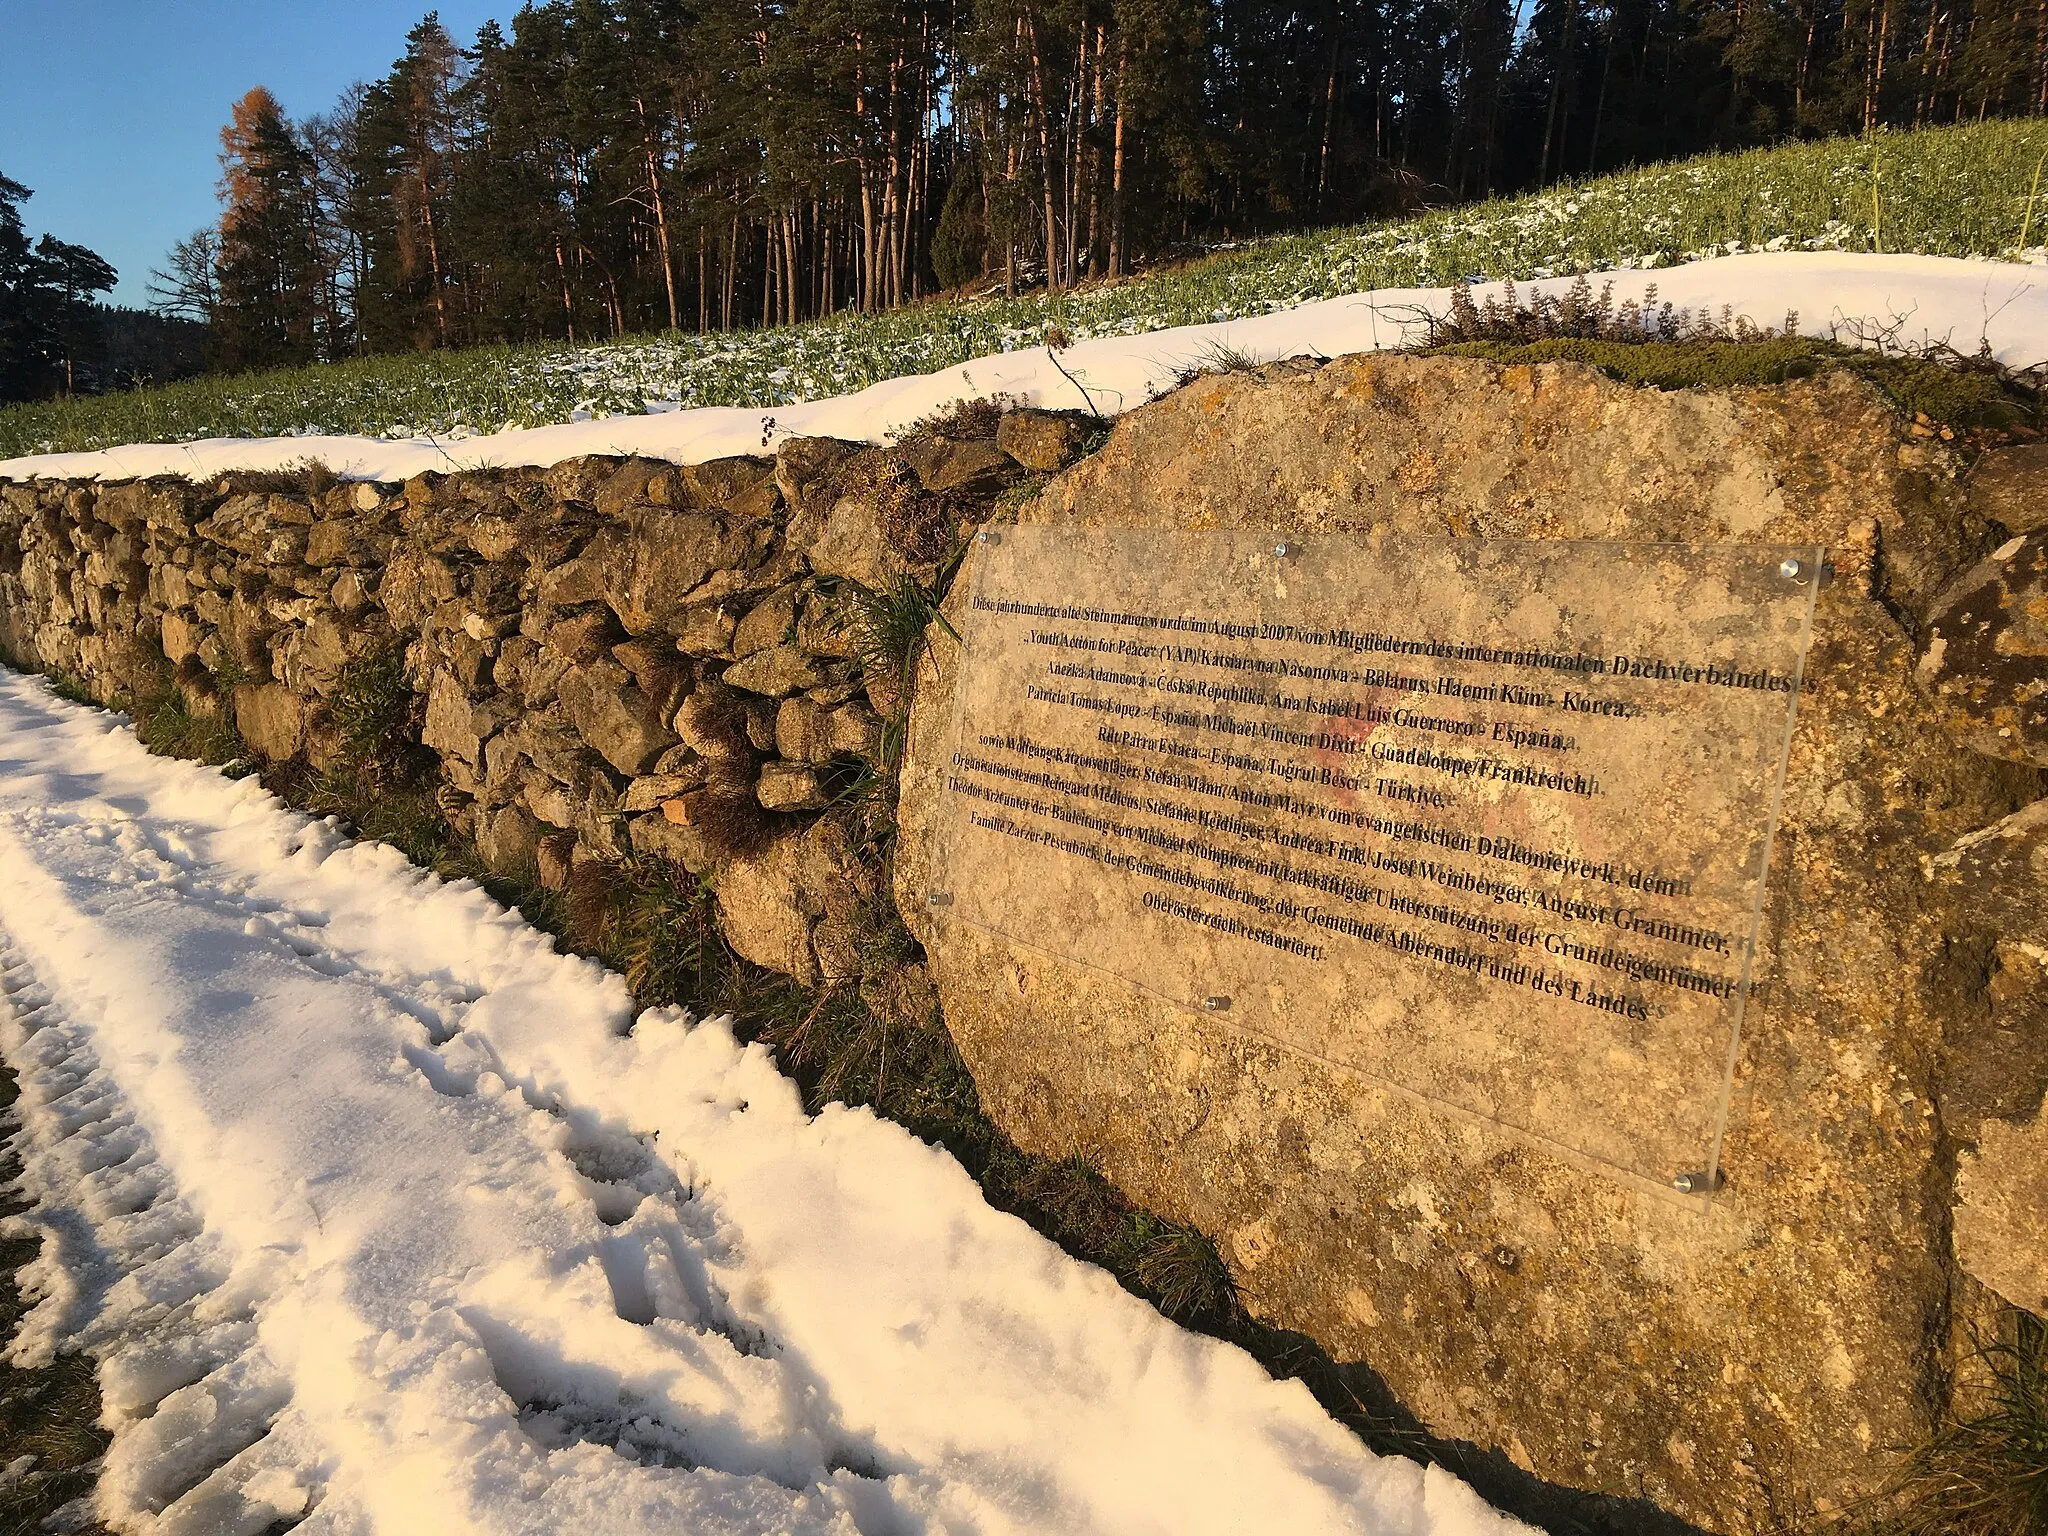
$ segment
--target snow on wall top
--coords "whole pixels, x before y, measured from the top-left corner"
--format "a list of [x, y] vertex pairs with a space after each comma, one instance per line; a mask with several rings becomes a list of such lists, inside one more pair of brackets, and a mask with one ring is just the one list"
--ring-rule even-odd
[[[1042, 347], [988, 356], [934, 373], [893, 379], [850, 394], [772, 409], [712, 407], [613, 417], [475, 436], [392, 439], [323, 435], [136, 445], [100, 451], [35, 455], [0, 461], [0, 479], [130, 479], [169, 474], [202, 481], [227, 472], [275, 470], [317, 459], [342, 478], [396, 482], [424, 472], [546, 466], [585, 455], [637, 455], [686, 464], [767, 451], [790, 435], [883, 442], [920, 419], [963, 400], [1006, 396], [1021, 405], [1121, 414], [1173, 388], [1178, 374], [1225, 351], [1263, 362], [1296, 356], [1332, 357], [1414, 344], [1425, 331], [1425, 316], [1447, 312], [1453, 289], [1386, 289], [1325, 300], [1253, 318], [1081, 341], [1054, 354]], [[1665, 269], [1590, 273], [1595, 286], [1612, 282], [1616, 302], [1642, 301], [1653, 286], [1657, 302], [1777, 328], [1794, 311], [1806, 335], [1910, 347], [1944, 342], [1968, 354], [1986, 343], [1997, 360], [2017, 368], [2048, 361], [2048, 281], [2038, 269], [2003, 262], [1927, 256], [1788, 252], [1725, 256]], [[1520, 285], [1520, 292], [1563, 293], [1576, 279], [1563, 276]], [[1502, 292], [1504, 284], [1475, 286], [1475, 299]]]

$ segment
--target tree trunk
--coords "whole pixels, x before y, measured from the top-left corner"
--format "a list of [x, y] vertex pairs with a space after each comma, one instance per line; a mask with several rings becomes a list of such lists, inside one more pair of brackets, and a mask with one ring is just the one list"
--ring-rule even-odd
[[1033, 15], [1026, 11], [1026, 27], [1030, 56], [1033, 103], [1036, 112], [1040, 157], [1044, 227], [1044, 254], [1047, 292], [1058, 292], [1058, 245], [1053, 177], [1054, 166], [1039, 44]]
[[1128, 40], [1120, 37], [1119, 48], [1112, 157], [1111, 203], [1107, 273], [1111, 278], [1122, 277], [1126, 258], [1124, 247], [1125, 201], [1125, 152], [1126, 100], [1125, 75], [1128, 58]]

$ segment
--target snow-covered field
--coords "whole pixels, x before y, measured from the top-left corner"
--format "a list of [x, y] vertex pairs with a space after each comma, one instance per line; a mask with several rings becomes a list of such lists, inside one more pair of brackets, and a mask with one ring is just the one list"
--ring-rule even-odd
[[[310, 435], [152, 444], [0, 460], [0, 479], [39, 476], [119, 479], [164, 474], [206, 479], [231, 470], [275, 470], [316, 460], [344, 478], [396, 481], [428, 471], [546, 465], [585, 454], [638, 454], [687, 464], [767, 450], [787, 435], [810, 435], [879, 442], [964, 399], [1005, 397], [1019, 404], [1119, 415], [1171, 389], [1180, 373], [1228, 354], [1258, 361], [1358, 353], [1414, 344], [1426, 330], [1424, 316], [1448, 311], [1452, 288], [1378, 289], [1218, 323], [1094, 337], [1053, 352], [1042, 345], [1001, 352], [932, 373], [890, 379], [856, 392], [773, 409], [718, 407], [660, 410], [475, 436], [388, 438]], [[1591, 274], [1595, 289], [1611, 282], [1616, 303], [1642, 302], [1654, 287], [1656, 302], [1776, 329], [1794, 312], [1802, 333], [1850, 342], [1884, 341], [1903, 348], [1945, 343], [1967, 353], [1985, 344], [2000, 361], [2019, 369], [2048, 361], [2048, 268], [2017, 263], [1930, 256], [1788, 251], [1722, 256], [1658, 270], [1625, 269]], [[1523, 285], [1519, 291], [1564, 292], [1576, 279], [1559, 276]], [[1488, 283], [1472, 290], [1480, 302], [1503, 289]]]
[[863, 1110], [805, 1115], [792, 1084], [718, 1020], [633, 1010], [620, 978], [568, 955], [466, 882], [447, 884], [281, 805], [255, 782], [148, 755], [118, 717], [62, 702], [39, 681], [0, 671], [0, 1045], [21, 1076], [18, 1139], [44, 1250], [23, 1276], [39, 1300], [12, 1349], [19, 1364], [78, 1347], [96, 1356], [113, 1443], [101, 1480], [101, 1514], [126, 1531], [250, 1534], [303, 1515], [302, 1532], [838, 1532], [1360, 1532], [1468, 1536], [1519, 1530], [1449, 1474], [1367, 1452], [1296, 1384], [1276, 1384], [1235, 1348], [1181, 1330], [983, 1199], [952, 1158]]

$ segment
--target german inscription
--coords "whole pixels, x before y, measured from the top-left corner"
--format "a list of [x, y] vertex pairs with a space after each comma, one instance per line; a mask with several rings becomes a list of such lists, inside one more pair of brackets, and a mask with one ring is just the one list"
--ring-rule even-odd
[[1716, 1158], [1818, 564], [1817, 550], [1317, 536], [1287, 543], [1248, 534], [1006, 528], [981, 550], [967, 617], [933, 901], [950, 916], [1127, 980], [1288, 1047], [1666, 1186]]

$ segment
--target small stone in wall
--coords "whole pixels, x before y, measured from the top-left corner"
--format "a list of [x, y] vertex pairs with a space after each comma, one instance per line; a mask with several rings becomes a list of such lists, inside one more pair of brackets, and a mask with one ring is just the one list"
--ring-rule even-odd
[[807, 697], [784, 700], [776, 718], [776, 748], [783, 758], [796, 763], [821, 764], [843, 756], [873, 758], [880, 744], [880, 722], [870, 709], [853, 702], [831, 709]]
[[681, 797], [704, 787], [708, 776], [701, 770], [695, 774], [657, 772], [632, 780], [618, 808], [623, 812], [636, 813], [660, 810], [667, 801], [681, 802]]
[[548, 646], [574, 662], [587, 663], [598, 661], [621, 635], [614, 618], [607, 610], [593, 609], [558, 621], [548, 629], [546, 639]]
[[177, 612], [166, 612], [161, 619], [161, 642], [166, 658], [175, 666], [197, 656], [205, 633], [197, 621]]
[[513, 874], [535, 862], [542, 834], [539, 822], [525, 807], [516, 804], [505, 807], [481, 822], [477, 847], [490, 869], [501, 874]]
[[235, 726], [243, 738], [258, 754], [273, 762], [286, 762], [300, 751], [303, 739], [304, 716], [301, 701], [280, 683], [243, 685], [234, 691]]
[[806, 655], [794, 644], [780, 644], [756, 653], [726, 669], [722, 677], [728, 686], [778, 698], [818, 686], [826, 681], [826, 674], [815, 659]]
[[1000, 488], [1017, 475], [1017, 463], [991, 440], [974, 440], [955, 442], [939, 436], [905, 443], [898, 451], [926, 490], [934, 492], [954, 491], [985, 492]]
[[998, 426], [996, 445], [1026, 468], [1043, 472], [1052, 472], [1062, 468], [1078, 454], [1084, 428], [1080, 420], [1072, 415], [1032, 410], [1020, 410], [1004, 414]]
[[336, 579], [330, 591], [330, 601], [344, 616], [355, 617], [371, 607], [373, 596], [362, 574], [354, 570], [345, 570]]
[[719, 657], [729, 654], [736, 631], [736, 623], [732, 614], [717, 604], [697, 604], [686, 609], [678, 623], [676, 647], [683, 654], [696, 657]]
[[848, 496], [837, 501], [826, 516], [822, 530], [806, 552], [813, 571], [822, 576], [839, 576], [876, 591], [887, 587], [909, 568], [904, 556], [886, 539], [878, 510], [870, 498]]
[[763, 808], [772, 811], [796, 811], [822, 808], [829, 799], [815, 769], [806, 765], [777, 761], [763, 766], [756, 790], [757, 797]]
[[422, 733], [422, 742], [447, 758], [457, 758], [476, 768], [482, 762], [483, 743], [497, 731], [497, 721], [489, 709], [471, 702], [465, 687], [450, 671], [436, 670], [429, 684], [427, 706]]
[[560, 681], [561, 698], [583, 740], [621, 773], [631, 777], [646, 773], [663, 751], [678, 740], [663, 724], [652, 700], [630, 679], [625, 667], [606, 661], [570, 669]]
[[795, 586], [784, 586], [756, 604], [737, 625], [731, 640], [731, 652], [737, 658], [744, 658], [769, 647], [789, 642], [795, 634], [798, 592]]
[[737, 953], [759, 965], [809, 983], [817, 978], [797, 870], [799, 834], [791, 829], [778, 835], [759, 853], [727, 860], [713, 890], [723, 932]]

